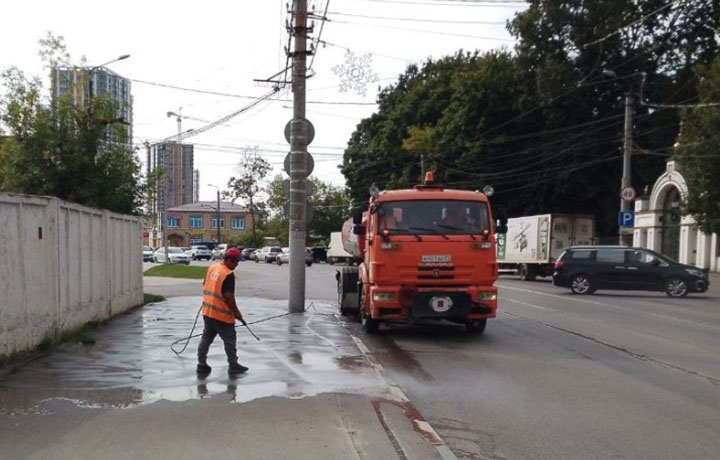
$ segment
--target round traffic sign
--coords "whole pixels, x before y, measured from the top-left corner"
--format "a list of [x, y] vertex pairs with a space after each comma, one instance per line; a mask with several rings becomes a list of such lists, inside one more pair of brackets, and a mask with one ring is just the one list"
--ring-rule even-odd
[[[309, 176], [313, 172], [314, 168], [314, 158], [310, 153], [306, 153], [306, 166], [305, 177]], [[291, 176], [291, 167], [290, 169], [291, 164], [292, 152], [291, 152], [286, 155], [284, 162], [284, 169], [287, 174]]]
[[295, 119], [288, 121], [284, 129], [284, 135], [287, 142], [291, 145], [291, 131], [293, 124], [300, 124], [299, 129], [300, 130], [299, 137], [302, 142], [306, 145], [311, 144], [314, 139], [315, 132], [314, 127], [310, 121], [306, 119]]
[[621, 189], [621, 196], [622, 200], [630, 202], [631, 201], [635, 200], [635, 199], [637, 195], [636, 190], [631, 186], [627, 186]]

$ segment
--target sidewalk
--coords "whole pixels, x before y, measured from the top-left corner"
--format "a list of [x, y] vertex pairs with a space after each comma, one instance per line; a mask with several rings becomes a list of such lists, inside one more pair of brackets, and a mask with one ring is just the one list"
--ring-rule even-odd
[[[96, 345], [65, 344], [47, 356], [0, 377], [0, 444], [3, 458], [104, 459], [155, 458], [249, 459], [288, 458], [454, 458], [399, 390], [388, 384], [335, 315], [333, 306], [313, 302], [306, 313], [287, 315], [249, 325], [262, 341], [256, 341], [244, 328], [238, 325], [238, 349], [241, 363], [249, 367], [249, 372], [233, 380], [228, 376], [223, 347], [219, 337], [211, 348], [208, 363], [214, 369], [206, 379], [195, 376], [197, 337], [179, 358], [169, 349], [172, 342], [188, 335], [200, 301], [200, 297], [177, 297], [124, 315], [94, 331]], [[240, 297], [239, 303], [248, 323], [286, 313], [286, 302]], [[201, 320], [195, 332], [201, 332]]]

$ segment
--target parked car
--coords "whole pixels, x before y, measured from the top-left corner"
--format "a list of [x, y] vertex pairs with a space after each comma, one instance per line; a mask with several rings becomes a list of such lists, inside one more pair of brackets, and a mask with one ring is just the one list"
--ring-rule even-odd
[[[290, 259], [290, 252], [289, 248], [282, 248], [282, 252], [276, 256], [276, 262], [278, 266], [279, 266], [285, 263], [289, 263]], [[312, 266], [313, 262], [313, 257], [312, 253], [309, 248], [305, 248], [305, 263], [308, 267]]]
[[143, 246], [143, 250], [142, 252], [143, 258], [143, 262], [152, 262], [154, 254], [153, 253], [153, 249], [149, 246]]
[[706, 292], [709, 286], [708, 270], [688, 265], [678, 263], [656, 252], [642, 248], [633, 248], [621, 246], [578, 246], [567, 249], [556, 262], [553, 277], [553, 285], [569, 288], [575, 294], [590, 294], [600, 289], [663, 291], [670, 297], [683, 297], [690, 292]]
[[217, 242], [211, 241], [201, 241], [194, 244], [199, 245], [201, 245], [207, 247], [212, 253], [212, 251], [218, 244]]
[[275, 261], [277, 255], [282, 252], [282, 248], [274, 246], [267, 246], [262, 248], [256, 253], [256, 257], [255, 262], [263, 261], [267, 263], [270, 263]]
[[[177, 247], [168, 247], [168, 254], [170, 263], [178, 263], [182, 264], [189, 265], [191, 260], [190, 256], [185, 253], [181, 248]], [[159, 247], [154, 253], [154, 261], [157, 263], [166, 263], [167, 260], [164, 247]]]
[[309, 248], [312, 254], [314, 263], [325, 262], [327, 261], [327, 248], [320, 246], [317, 246]]
[[225, 252], [228, 246], [228, 245], [224, 243], [220, 243], [222, 244], [219, 244], [212, 250], [211, 255], [211, 259], [214, 260], [222, 260], [224, 257]]
[[191, 258], [193, 260], [199, 260], [201, 259], [210, 260], [212, 255], [210, 250], [206, 246], [202, 245], [192, 245], [189, 250], [185, 251]]
[[245, 260], [251, 260], [251, 254], [255, 252], [256, 250], [256, 248], [245, 248], [241, 250], [241, 257]]

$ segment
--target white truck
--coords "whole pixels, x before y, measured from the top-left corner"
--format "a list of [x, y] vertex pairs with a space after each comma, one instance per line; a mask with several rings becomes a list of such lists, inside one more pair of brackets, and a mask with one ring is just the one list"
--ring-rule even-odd
[[353, 255], [347, 252], [344, 248], [342, 241], [342, 232], [332, 232], [330, 236], [330, 243], [327, 252], [327, 263], [331, 265], [337, 263], [344, 262], [350, 265], [353, 263], [354, 259]]
[[511, 270], [520, 275], [521, 279], [528, 281], [535, 280], [537, 276], [551, 276], [554, 270], [554, 263], [566, 248], [573, 246], [594, 244], [595, 226], [595, 217], [587, 215], [545, 214], [544, 215], [528, 216], [508, 219], [508, 230], [506, 234], [498, 234], [496, 247], [498, 268], [501, 272]]

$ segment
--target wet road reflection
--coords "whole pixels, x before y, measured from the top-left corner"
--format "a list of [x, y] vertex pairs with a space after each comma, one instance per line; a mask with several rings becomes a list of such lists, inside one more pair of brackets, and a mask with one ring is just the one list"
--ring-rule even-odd
[[[85, 407], [126, 407], [163, 400], [180, 401], [230, 394], [233, 401], [244, 402], [267, 396], [299, 398], [324, 392], [341, 392], [383, 395], [386, 389], [372, 367], [364, 358], [334, 314], [334, 307], [317, 302], [307, 313], [289, 315], [252, 325], [252, 330], [262, 339], [258, 343], [244, 327], [238, 326], [238, 351], [240, 362], [250, 368], [249, 372], [236, 378], [229, 377], [222, 341], [218, 337], [209, 351], [208, 363], [213, 369], [210, 375], [200, 379], [195, 373], [197, 338], [192, 339], [184, 353], [178, 357], [170, 349], [170, 343], [189, 334], [200, 301], [200, 297], [179, 297], [125, 314], [91, 332], [96, 341], [94, 345], [66, 344], [59, 346], [46, 356], [21, 366], [12, 372], [0, 377], [0, 415], [19, 414], [25, 412], [42, 413], [48, 402], [61, 400]], [[248, 323], [284, 313], [287, 301], [275, 301], [256, 298], [239, 298], [238, 302]], [[194, 333], [201, 332], [201, 320]]]

